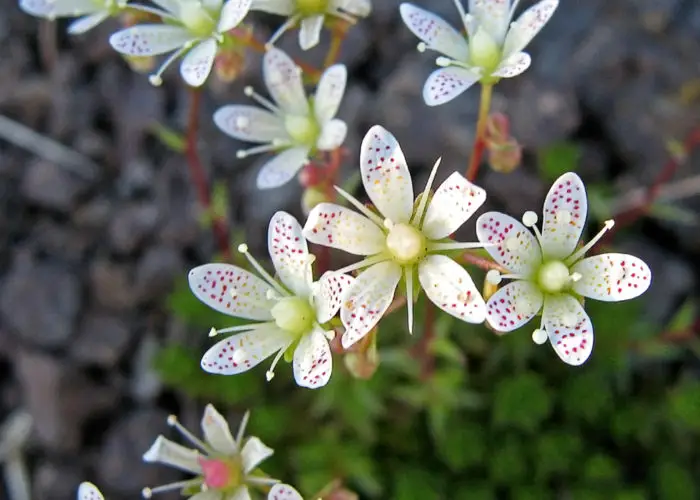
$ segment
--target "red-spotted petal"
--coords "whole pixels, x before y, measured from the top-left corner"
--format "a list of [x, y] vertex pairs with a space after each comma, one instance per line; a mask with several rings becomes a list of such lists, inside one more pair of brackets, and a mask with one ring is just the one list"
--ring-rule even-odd
[[313, 208], [302, 231], [307, 240], [313, 243], [339, 249], [355, 255], [372, 255], [382, 252], [385, 247], [386, 236], [379, 227], [366, 217], [350, 209], [332, 203], [322, 203]]
[[256, 180], [256, 184], [259, 189], [273, 189], [281, 186], [292, 180], [303, 166], [308, 162], [309, 148], [304, 145], [299, 147], [294, 147], [284, 150], [265, 163], [260, 169]]
[[518, 280], [508, 284], [496, 292], [487, 302], [487, 320], [491, 327], [500, 332], [509, 332], [521, 327], [533, 318], [541, 310], [543, 303], [543, 293], [531, 282]]
[[341, 309], [340, 315], [346, 331], [341, 340], [343, 347], [348, 348], [368, 334], [371, 329], [375, 327], [391, 303], [402, 274], [402, 268], [394, 262], [386, 261], [372, 266], [360, 274], [349, 288], [346, 299]]
[[19, 7], [25, 12], [34, 16], [51, 18], [68, 16], [75, 17], [93, 13], [105, 10], [92, 0], [20, 0]]
[[301, 70], [287, 54], [279, 49], [273, 47], [268, 50], [263, 59], [263, 75], [268, 90], [275, 101], [288, 113], [304, 116], [308, 114], [309, 107], [302, 81]]
[[480, 293], [467, 271], [453, 260], [443, 255], [429, 255], [419, 264], [418, 275], [421, 285], [429, 299], [439, 308], [457, 318], [470, 323], [482, 323], [486, 317], [486, 306]]
[[307, 242], [302, 233], [302, 229], [297, 220], [291, 215], [283, 211], [279, 211], [273, 215], [269, 225], [268, 234], [268, 249], [276, 271], [282, 283], [290, 289], [297, 296], [305, 297], [309, 295], [312, 281], [312, 274]]
[[284, 139], [288, 137], [283, 121], [280, 117], [257, 107], [246, 105], [229, 105], [219, 108], [214, 114], [214, 123], [226, 134], [236, 139], [253, 142], [271, 142], [275, 139]]
[[343, 302], [349, 289], [350, 285], [354, 282], [354, 278], [345, 274], [339, 274], [332, 272], [326, 272], [319, 280], [316, 284], [314, 296], [314, 304], [318, 323], [322, 324], [327, 322], [335, 316]]
[[253, 320], [272, 320], [270, 311], [275, 302], [267, 298], [267, 292], [272, 288], [261, 279], [249, 272], [233, 265], [225, 264], [207, 264], [192, 269], [188, 275], [189, 287], [198, 299], [217, 311], [232, 316]]
[[314, 389], [326, 385], [330, 378], [332, 370], [332, 356], [329, 344], [322, 329], [317, 329], [309, 334], [302, 337], [294, 352], [293, 363], [293, 370], [295, 379], [298, 385], [307, 388]]
[[467, 221], [486, 200], [486, 192], [470, 182], [459, 173], [455, 171], [441, 184], [430, 201], [423, 221], [422, 232], [427, 238], [435, 240], [444, 238], [453, 233]]
[[477, 220], [476, 227], [477, 237], [482, 244], [497, 244], [497, 246], [487, 246], [486, 249], [496, 262], [512, 273], [529, 276], [542, 261], [542, 257], [539, 245], [534, 234], [518, 221], [508, 215], [496, 212], [488, 212], [481, 215]]
[[221, 12], [217, 28], [218, 33], [222, 33], [228, 31], [236, 27], [243, 19], [247, 14], [250, 9], [253, 0], [227, 0], [221, 9]]
[[322, 75], [317, 87], [314, 102], [314, 110], [317, 120], [322, 124], [330, 120], [336, 115], [345, 91], [347, 80], [347, 70], [345, 65], [337, 64], [326, 69]]
[[400, 5], [400, 13], [404, 22], [411, 32], [419, 38], [431, 49], [446, 55], [453, 59], [461, 61], [467, 61], [469, 57], [469, 50], [468, 45], [464, 37], [448, 23], [438, 16], [428, 11], [408, 3], [404, 3]]
[[103, 496], [97, 487], [93, 484], [89, 482], [84, 482], [79, 485], [77, 496], [78, 500], [104, 500]]
[[429, 106], [436, 106], [447, 103], [460, 95], [480, 80], [481, 76], [478, 72], [459, 67], [449, 67], [438, 69], [431, 74], [426, 81], [423, 90], [423, 94], [424, 102]]
[[234, 335], [218, 342], [207, 351], [202, 358], [201, 363], [202, 369], [209, 373], [225, 375], [233, 375], [247, 371], [275, 353], [288, 347], [293, 340], [288, 333], [282, 330], [272, 323], [267, 323], [256, 327], [250, 331]]
[[369, 198], [383, 216], [389, 219], [394, 223], [407, 223], [412, 215], [414, 199], [411, 177], [404, 155], [395, 137], [383, 127], [375, 125], [366, 133], [361, 146], [361, 167], [362, 181]]
[[495, 43], [499, 46], [503, 44], [509, 25], [510, 19], [511, 0], [475, 0], [471, 2], [469, 13], [473, 15], [481, 26], [483, 26]]
[[213, 66], [217, 51], [218, 46], [215, 39], [211, 38], [200, 42], [190, 50], [184, 58], [180, 66], [180, 72], [183, 79], [187, 84], [193, 87], [198, 87], [204, 84], [210, 73]]
[[523, 51], [512, 55], [500, 63], [500, 64], [496, 71], [492, 73], [492, 77], [511, 78], [520, 75], [530, 67], [531, 63], [531, 56]]
[[324, 151], [331, 151], [341, 146], [347, 135], [347, 124], [343, 121], [339, 119], [333, 119], [326, 122], [322, 127], [321, 132], [317, 140], [316, 145], [317, 149]]
[[82, 34], [95, 27], [110, 17], [109, 12], [99, 12], [76, 19], [75, 21], [71, 22], [67, 29], [68, 33], [74, 35]]
[[585, 187], [581, 179], [577, 174], [570, 172], [563, 175], [556, 180], [548, 192], [543, 209], [542, 244], [542, 251], [546, 259], [564, 259], [573, 253], [580, 239], [584, 227], [587, 214], [587, 201]]
[[551, 344], [558, 356], [566, 363], [573, 366], [581, 365], [588, 359], [592, 351], [594, 340], [592, 324], [589, 317], [578, 300], [572, 296], [567, 294], [548, 296], [545, 299], [542, 319], [544, 328], [547, 332]]
[[126, 55], [139, 56], [149, 56], [162, 54], [173, 51], [181, 47], [192, 40], [192, 36], [186, 29], [179, 26], [175, 26], [162, 24], [157, 25], [145, 24], [141, 24], [117, 32], [110, 36], [109, 42], [116, 51]]
[[601, 301], [612, 302], [633, 299], [646, 291], [651, 283], [651, 271], [646, 263], [640, 259], [631, 255], [614, 253], [609, 253], [586, 258], [578, 262], [572, 267], [571, 271], [580, 274], [582, 278], [573, 283], [573, 288], [578, 294]]
[[291, 486], [286, 484], [275, 484], [270, 490], [268, 494], [267, 500], [303, 500], [302, 496]]
[[512, 25], [505, 38], [503, 54], [507, 57], [523, 50], [545, 25], [549, 20], [558, 6], [559, 0], [542, 0], [542, 1], [526, 10]]

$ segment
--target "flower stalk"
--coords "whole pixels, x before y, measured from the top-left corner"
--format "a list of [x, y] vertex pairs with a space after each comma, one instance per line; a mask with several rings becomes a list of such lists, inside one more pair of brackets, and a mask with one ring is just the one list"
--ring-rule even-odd
[[481, 93], [479, 111], [475, 138], [468, 168], [465, 175], [468, 181], [473, 182], [477, 176], [482, 160], [486, 144], [485, 138], [488, 119], [492, 99], [493, 87], [493, 83], [483, 83], [481, 87]]

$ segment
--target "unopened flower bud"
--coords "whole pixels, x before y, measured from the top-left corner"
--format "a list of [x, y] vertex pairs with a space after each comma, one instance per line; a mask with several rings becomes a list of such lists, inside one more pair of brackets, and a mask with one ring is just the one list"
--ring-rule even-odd
[[222, 82], [227, 83], [233, 82], [243, 71], [245, 66], [245, 52], [236, 48], [232, 48], [230, 49], [221, 51], [217, 54], [214, 65], [214, 70], [216, 75]]
[[315, 207], [321, 203], [327, 202], [331, 201], [327, 195], [323, 190], [316, 187], [311, 187], [305, 189], [302, 195], [301, 204], [303, 213], [308, 216], [311, 211]]
[[502, 113], [492, 113], [488, 118], [486, 128], [486, 140], [499, 142], [499, 141], [508, 139], [510, 136], [510, 122], [508, 116]]
[[502, 173], [509, 173], [515, 170], [520, 164], [522, 160], [522, 148], [518, 142], [514, 138], [510, 138], [501, 143], [493, 143], [487, 144], [488, 156], [488, 162], [490, 166], [494, 171]]
[[377, 329], [375, 328], [364, 338], [354, 346], [358, 349], [353, 349], [344, 356], [344, 364], [353, 377], [366, 380], [372, 378], [379, 365], [379, 357], [376, 345]]
[[317, 186], [324, 180], [325, 174], [325, 168], [309, 161], [301, 170], [298, 177], [299, 181], [302, 186], [307, 188]]

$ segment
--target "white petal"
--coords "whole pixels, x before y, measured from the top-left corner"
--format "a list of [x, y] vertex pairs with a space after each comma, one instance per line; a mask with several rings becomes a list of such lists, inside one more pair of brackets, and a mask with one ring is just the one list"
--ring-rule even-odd
[[384, 250], [386, 237], [382, 230], [366, 217], [350, 209], [332, 203], [321, 203], [312, 209], [307, 219], [303, 232], [306, 239], [313, 243], [338, 249], [356, 255], [374, 255]]
[[431, 49], [446, 55], [453, 59], [464, 62], [468, 61], [469, 57], [469, 50], [468, 45], [464, 37], [449, 24], [440, 17], [428, 11], [414, 5], [407, 3], [400, 4], [400, 13], [403, 20], [407, 27]]
[[549, 20], [558, 6], [559, 0], [542, 0], [542, 1], [526, 10], [511, 26], [506, 36], [503, 51], [504, 56], [507, 57], [523, 50], [545, 25]]
[[99, 12], [80, 18], [74, 21], [69, 25], [67, 30], [69, 34], [75, 35], [84, 33], [95, 27], [110, 17], [110, 14], [106, 12]]
[[190, 288], [197, 298], [215, 310], [228, 315], [253, 320], [268, 320], [272, 319], [270, 311], [275, 302], [267, 298], [267, 294], [271, 287], [261, 279], [249, 272], [236, 266], [216, 263], [199, 266], [191, 270], [188, 275], [188, 279]]
[[269, 224], [268, 233], [268, 250], [277, 274], [284, 285], [296, 295], [302, 297], [307, 297], [310, 293], [310, 285], [313, 281], [307, 242], [302, 233], [302, 229], [297, 220], [291, 215], [282, 211], [274, 213]]
[[309, 107], [302, 81], [300, 69], [288, 55], [279, 49], [272, 47], [265, 53], [263, 60], [263, 74], [266, 85], [273, 99], [288, 113], [299, 115], [308, 115]]
[[93, 484], [89, 482], [84, 482], [79, 485], [77, 496], [77, 500], [104, 500], [103, 496], [97, 487]]
[[510, 272], [528, 277], [542, 261], [542, 257], [538, 241], [532, 232], [517, 220], [508, 215], [496, 212], [488, 212], [483, 214], [477, 219], [476, 226], [477, 237], [482, 244], [498, 244], [498, 246], [489, 246], [485, 248], [497, 263], [504, 267]]
[[151, 0], [158, 6], [170, 13], [177, 15], [179, 12], [180, 0]]
[[486, 317], [486, 307], [483, 299], [472, 279], [466, 270], [450, 258], [443, 255], [429, 255], [419, 264], [418, 271], [419, 280], [428, 298], [439, 308], [457, 318], [470, 323], [482, 323]]
[[50, 17], [53, 10], [54, 2], [51, 0], [20, 0], [19, 5], [20, 9], [27, 13], [27, 14], [39, 17]]
[[318, 323], [322, 324], [331, 320], [335, 315], [344, 301], [350, 286], [354, 282], [354, 278], [345, 274], [339, 274], [329, 271], [324, 274], [315, 285], [314, 302]]
[[476, 0], [473, 4], [473, 8], [470, 12], [500, 47], [503, 43], [509, 26], [510, 18], [511, 0]]
[[220, 108], [215, 112], [213, 118], [216, 125], [225, 133], [234, 138], [245, 141], [266, 143], [274, 140], [288, 137], [283, 121], [280, 117], [260, 108], [246, 105], [228, 105]]
[[437, 189], [428, 206], [424, 219], [422, 230], [423, 234], [430, 239], [436, 240], [444, 238], [455, 232], [479, 209], [486, 199], [486, 191], [471, 183], [458, 172], [454, 172]]
[[303, 500], [302, 496], [292, 486], [285, 484], [280, 484], [278, 483], [271, 488], [268, 494], [267, 500]]
[[583, 231], [587, 213], [587, 201], [585, 187], [581, 179], [574, 173], [570, 172], [563, 175], [556, 180], [550, 189], [545, 200], [543, 211], [542, 242], [542, 249], [545, 259], [562, 259], [572, 254], [576, 247]]
[[222, 500], [221, 493], [222, 492], [212, 489], [211, 490], [203, 491], [195, 494], [187, 499], [189, 500]]
[[509, 332], [521, 327], [533, 318], [542, 308], [544, 297], [538, 288], [530, 281], [519, 280], [508, 284], [496, 292], [487, 302], [487, 314], [486, 318], [491, 327], [500, 332]]
[[344, 141], [347, 135], [347, 126], [345, 122], [339, 119], [334, 119], [325, 123], [322, 128], [321, 133], [317, 141], [316, 148], [322, 151], [330, 151], [338, 148]]
[[19, 5], [22, 10], [31, 15], [50, 18], [81, 16], [98, 12], [105, 9], [91, 0], [21, 0]]
[[110, 36], [109, 42], [115, 50], [123, 54], [137, 56], [146, 56], [157, 55], [169, 52], [179, 48], [192, 40], [192, 35], [185, 29], [179, 26], [143, 24], [131, 27], [117, 32]]
[[332, 368], [332, 356], [329, 344], [322, 329], [315, 329], [314, 331], [302, 337], [294, 352], [293, 363], [293, 369], [295, 380], [299, 386], [314, 389], [321, 387], [327, 384], [331, 376]]
[[259, 189], [271, 189], [279, 187], [285, 184], [295, 177], [299, 170], [308, 162], [309, 148], [301, 146], [287, 149], [278, 154], [262, 166], [258, 174], [256, 182]]
[[375, 125], [366, 133], [361, 146], [361, 157], [360, 157], [362, 181], [369, 198], [382, 215], [395, 223], [408, 223], [412, 214], [414, 199], [412, 182], [410, 173], [403, 153], [399, 144], [394, 136], [381, 126]]
[[223, 5], [223, 0], [201, 0], [201, 4], [203, 7], [211, 12], [215, 12], [220, 11]]
[[460, 95], [480, 80], [480, 76], [478, 72], [459, 67], [448, 67], [435, 70], [427, 79], [423, 89], [423, 94], [424, 102], [429, 106], [436, 106], [444, 104], [452, 100]]
[[586, 258], [578, 262], [572, 267], [571, 271], [581, 274], [581, 279], [574, 282], [573, 287], [575, 292], [586, 297], [608, 302], [627, 300], [635, 298], [645, 292], [651, 284], [651, 271], [645, 262], [635, 256], [616, 253], [609, 253]]
[[589, 317], [577, 299], [567, 293], [558, 295], [546, 297], [542, 316], [544, 328], [547, 332], [551, 344], [558, 356], [566, 363], [573, 366], [582, 365], [589, 357], [593, 348], [594, 340], [592, 324]]
[[307, 50], [313, 48], [319, 43], [325, 17], [324, 15], [317, 15], [301, 19], [299, 33], [299, 42], [301, 50]]
[[242, 464], [244, 473], [247, 474], [254, 470], [259, 464], [274, 454], [274, 450], [265, 445], [258, 437], [249, 437], [245, 442], [241, 452]]
[[346, 300], [342, 306], [340, 315], [346, 331], [341, 340], [343, 348], [347, 349], [365, 336], [380, 320], [392, 301], [399, 281], [402, 274], [402, 268], [394, 262], [386, 261], [372, 266], [360, 274], [348, 290]]
[[195, 474], [201, 474], [201, 468], [198, 461], [200, 454], [196, 451], [185, 447], [161, 436], [158, 436], [153, 444], [143, 455], [143, 461], [150, 463], [159, 463], [173, 467], [188, 472]]
[[231, 495], [224, 500], [252, 500], [247, 486], [244, 485], [238, 488], [233, 495]]
[[251, 10], [261, 11], [282, 16], [288, 16], [292, 14], [295, 7], [295, 0], [252, 0]]
[[492, 73], [493, 77], [511, 78], [519, 75], [526, 71], [531, 66], [531, 59], [530, 55], [524, 52], [520, 52], [512, 55], [500, 63], [500, 64], [496, 71]]
[[249, 11], [251, 6], [252, 0], [227, 0], [223, 7], [222, 7], [217, 28], [218, 33], [223, 33], [232, 29], [238, 25], [245, 17]]
[[371, 12], [371, 0], [335, 0], [333, 2], [336, 7], [354, 16], [359, 17], [367, 17]]
[[193, 87], [198, 87], [204, 84], [210, 73], [213, 66], [217, 51], [218, 45], [215, 39], [211, 38], [198, 44], [188, 51], [180, 66], [180, 72], [183, 79], [187, 84]]
[[215, 344], [202, 356], [201, 365], [202, 369], [209, 373], [224, 375], [233, 375], [247, 371], [278, 351], [287, 347], [291, 341], [288, 334], [273, 324], [266, 324], [251, 331], [234, 335]]
[[238, 451], [238, 447], [235, 442], [225, 418], [216, 410], [212, 404], [207, 404], [201, 423], [201, 425], [206, 442], [214, 448], [218, 452], [224, 455], [232, 456]]
[[317, 120], [322, 124], [330, 120], [336, 115], [345, 91], [347, 80], [347, 70], [345, 65], [341, 64], [336, 64], [325, 70], [317, 86], [314, 103], [314, 110]]

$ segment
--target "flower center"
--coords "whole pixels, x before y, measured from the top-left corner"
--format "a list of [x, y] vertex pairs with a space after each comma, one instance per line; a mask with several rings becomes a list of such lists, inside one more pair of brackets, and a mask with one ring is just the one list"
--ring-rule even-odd
[[415, 228], [404, 223], [392, 225], [386, 240], [386, 246], [393, 259], [398, 263], [403, 265], [415, 263], [424, 257], [426, 253], [426, 249], [425, 238], [422, 233]]
[[278, 327], [296, 336], [299, 336], [310, 331], [313, 326], [313, 322], [315, 318], [315, 312], [307, 300], [297, 297], [288, 297], [282, 299], [273, 306], [271, 313]]
[[484, 69], [484, 73], [488, 75], [494, 71], [499, 65], [501, 57], [501, 49], [493, 38], [483, 26], [479, 26], [470, 40], [469, 49], [471, 63]]
[[297, 9], [298, 13], [305, 17], [326, 13], [328, 9], [329, 0], [297, 0]]
[[236, 460], [210, 459], [199, 456], [198, 460], [201, 467], [205, 485], [210, 489], [219, 490], [225, 490], [234, 489], [240, 485], [243, 477], [243, 473], [240, 464]]
[[190, 0], [181, 2], [179, 8], [179, 19], [187, 29], [191, 32], [193, 36], [200, 37], [207, 37], [213, 34], [216, 28], [216, 22], [209, 13], [199, 1], [194, 1]]
[[314, 146], [320, 133], [320, 128], [317, 122], [311, 116], [287, 115], [285, 118], [285, 129], [295, 143], [308, 146]]
[[558, 293], [564, 290], [572, 279], [567, 266], [563, 262], [554, 260], [543, 264], [539, 270], [537, 277], [539, 286], [545, 291], [549, 293]]

